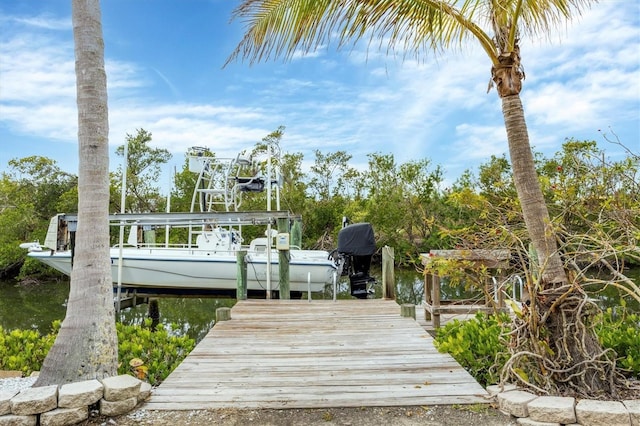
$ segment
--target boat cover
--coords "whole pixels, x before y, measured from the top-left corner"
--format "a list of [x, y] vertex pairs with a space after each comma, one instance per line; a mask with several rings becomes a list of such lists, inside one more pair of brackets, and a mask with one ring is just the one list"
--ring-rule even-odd
[[341, 229], [338, 235], [338, 252], [355, 256], [370, 256], [374, 254], [376, 250], [375, 238], [372, 226], [368, 223], [356, 223]]

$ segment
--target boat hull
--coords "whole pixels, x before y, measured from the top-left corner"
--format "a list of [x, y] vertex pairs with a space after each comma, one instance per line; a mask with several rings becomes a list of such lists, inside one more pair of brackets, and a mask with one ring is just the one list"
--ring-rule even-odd
[[[146, 248], [124, 248], [121, 254], [118, 248], [111, 250], [111, 268], [114, 287], [119, 282], [118, 276], [121, 272], [120, 284], [125, 287], [136, 288], [208, 290], [235, 290], [237, 286], [238, 267], [235, 253], [219, 253], [194, 249]], [[336, 268], [331, 260], [320, 258], [320, 252], [313, 257], [303, 256], [303, 250], [298, 257], [295, 251], [291, 251], [289, 270], [290, 291], [307, 292], [320, 292], [324, 290], [325, 285], [332, 283]], [[279, 268], [277, 252], [273, 252], [270, 261], [270, 283], [267, 283], [267, 253], [249, 253], [246, 258], [247, 264], [247, 290], [267, 290], [268, 285], [271, 290], [279, 290]], [[71, 252], [29, 252], [30, 256], [67, 275], [71, 275]], [[122, 268], [118, 267], [122, 258]]]

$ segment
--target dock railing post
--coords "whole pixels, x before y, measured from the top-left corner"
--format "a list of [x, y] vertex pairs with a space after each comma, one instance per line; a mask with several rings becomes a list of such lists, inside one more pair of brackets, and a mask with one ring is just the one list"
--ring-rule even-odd
[[382, 275], [383, 299], [388, 299], [395, 300], [395, 285], [394, 262], [394, 251], [393, 247], [385, 246], [382, 249]]
[[247, 265], [246, 260], [247, 250], [238, 250], [236, 254], [237, 258], [237, 285], [236, 300], [247, 300]]
[[435, 272], [432, 276], [433, 280], [433, 289], [432, 287], [433, 294], [432, 317], [433, 317], [432, 322], [434, 329], [438, 329], [441, 324], [441, 314], [440, 310], [441, 304], [441, 283], [440, 278]]
[[432, 320], [431, 310], [433, 302], [433, 275], [430, 273], [425, 273], [424, 280], [424, 298], [425, 304], [424, 308], [425, 320], [428, 321]]

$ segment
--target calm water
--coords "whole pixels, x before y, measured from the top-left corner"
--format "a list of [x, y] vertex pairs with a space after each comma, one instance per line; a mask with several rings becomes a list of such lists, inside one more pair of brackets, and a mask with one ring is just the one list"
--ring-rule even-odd
[[[64, 318], [69, 288], [68, 280], [27, 286], [6, 282], [0, 282], [0, 324], [5, 330], [33, 328], [45, 333], [49, 331], [52, 321]], [[166, 325], [174, 324], [181, 333], [187, 334], [198, 341], [202, 339], [214, 324], [215, 310], [219, 307], [230, 307], [235, 303], [235, 299], [191, 298], [159, 298], [161, 322]], [[419, 304], [423, 299], [423, 277], [414, 271], [396, 271], [396, 296], [398, 303], [412, 303]], [[140, 324], [147, 316], [148, 304], [122, 310], [119, 321], [129, 324]], [[478, 296], [475, 292], [459, 288], [443, 287], [442, 292], [443, 299], [468, 299]], [[604, 292], [593, 295], [601, 301], [603, 307], [619, 305], [619, 296], [613, 287]], [[338, 299], [350, 298], [348, 280], [342, 279], [338, 286]], [[327, 288], [324, 294], [313, 295], [315, 299], [332, 299], [332, 288]], [[640, 267], [628, 274], [635, 282], [640, 282]], [[628, 300], [628, 306], [634, 310], [640, 312], [640, 307], [637, 302]], [[377, 297], [381, 297], [381, 283], [374, 287]], [[379, 279], [380, 273], [374, 271], [373, 275]]]

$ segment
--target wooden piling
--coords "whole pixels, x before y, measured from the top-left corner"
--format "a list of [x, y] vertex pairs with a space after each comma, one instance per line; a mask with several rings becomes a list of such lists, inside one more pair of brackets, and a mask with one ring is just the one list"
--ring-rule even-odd
[[395, 300], [395, 285], [394, 262], [394, 251], [393, 247], [385, 246], [382, 249], [382, 284], [383, 292], [382, 296], [384, 300], [385, 299]]
[[[290, 279], [289, 268], [290, 250], [286, 249], [287, 250], [278, 250], [279, 256], [279, 299], [290, 300]], [[289, 219], [284, 218], [277, 219], [278, 233], [289, 233]]]
[[416, 319], [416, 315], [415, 306], [414, 304], [402, 304], [401, 307], [401, 316], [403, 317]]
[[216, 323], [224, 321], [227, 321], [231, 319], [231, 308], [227, 307], [220, 307], [216, 309], [215, 314], [215, 319]]
[[151, 319], [152, 323], [152, 329], [155, 329], [160, 322], [159, 302], [157, 298], [152, 298], [154, 299], [149, 299], [148, 310], [148, 317]]
[[237, 287], [236, 298], [239, 300], [247, 300], [247, 264], [245, 259], [247, 252], [246, 250], [238, 250], [236, 254], [237, 256]]

